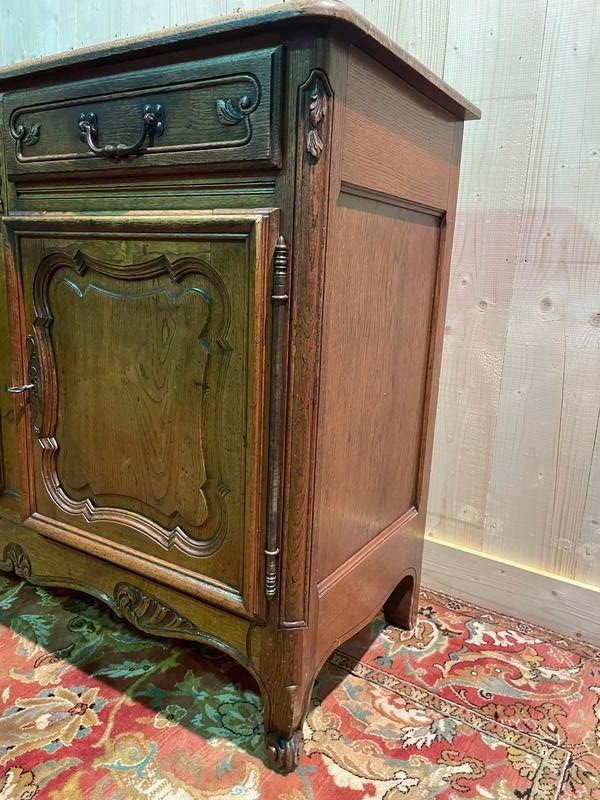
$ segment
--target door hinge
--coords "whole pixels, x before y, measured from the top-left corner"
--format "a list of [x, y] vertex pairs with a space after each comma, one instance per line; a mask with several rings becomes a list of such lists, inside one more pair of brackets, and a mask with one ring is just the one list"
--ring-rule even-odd
[[279, 541], [281, 522], [281, 505], [283, 466], [283, 444], [285, 428], [285, 403], [287, 374], [288, 304], [289, 296], [289, 264], [288, 249], [284, 236], [279, 236], [273, 256], [272, 297], [273, 302], [270, 395], [268, 477], [268, 489], [267, 524], [265, 550], [265, 594], [269, 599], [277, 594], [280, 553]]
[[286, 303], [289, 299], [289, 269], [288, 248], [285, 240], [283, 236], [279, 236], [277, 243], [275, 247], [274, 260], [272, 290], [272, 301]]

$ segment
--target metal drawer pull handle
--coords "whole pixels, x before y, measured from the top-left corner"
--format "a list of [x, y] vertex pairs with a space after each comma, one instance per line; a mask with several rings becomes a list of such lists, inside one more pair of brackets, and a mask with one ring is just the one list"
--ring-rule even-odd
[[97, 144], [98, 133], [97, 116], [94, 112], [82, 112], [79, 117], [79, 123], [80, 139], [87, 144], [89, 150], [96, 155], [109, 158], [121, 158], [139, 154], [145, 144], [147, 139], [151, 140], [154, 136], [160, 136], [164, 131], [164, 109], [161, 104], [143, 106], [142, 111], [143, 128], [138, 141], [131, 145], [120, 143], [109, 143], [103, 146]]
[[22, 385], [18, 386], [12, 386], [7, 388], [7, 392], [17, 394], [22, 393], [30, 389], [34, 388], [34, 384], [32, 383]]

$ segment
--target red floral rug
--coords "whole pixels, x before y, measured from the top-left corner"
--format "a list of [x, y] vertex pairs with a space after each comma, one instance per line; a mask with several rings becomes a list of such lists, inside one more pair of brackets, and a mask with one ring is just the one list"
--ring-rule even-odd
[[593, 648], [429, 591], [422, 592], [419, 625], [412, 635], [387, 626], [381, 618], [335, 653], [320, 674], [305, 728], [306, 745], [296, 773], [286, 776], [275, 774], [263, 764], [262, 706], [249, 677], [230, 660], [210, 650], [146, 637], [117, 620], [108, 609], [85, 597], [34, 588], [15, 579], [0, 577], [0, 772], [0, 800], [74, 800], [195, 800], [212, 798], [293, 800], [333, 798], [337, 800], [542, 800], [600, 797], [600, 662]]

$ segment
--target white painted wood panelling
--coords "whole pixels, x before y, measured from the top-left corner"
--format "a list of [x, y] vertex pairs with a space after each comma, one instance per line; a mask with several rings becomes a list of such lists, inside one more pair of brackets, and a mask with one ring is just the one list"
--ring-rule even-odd
[[[351, 0], [350, 4], [483, 109], [483, 120], [466, 126], [427, 535], [434, 540], [546, 573], [600, 587], [600, 440], [597, 436], [600, 402], [600, 106], [596, 97], [600, 78], [600, 2], [594, 0]], [[143, 4], [132, 0], [0, 0], [0, 62], [7, 63], [269, 4], [269, 0], [167, 0]], [[443, 573], [443, 547], [437, 548], [432, 575]]]
[[451, 0], [444, 77], [482, 107], [482, 120], [466, 125], [453, 257], [433, 465], [429, 528], [432, 534], [456, 543], [468, 542], [472, 547], [481, 547], [490, 477], [493, 466], [495, 433], [507, 328], [511, 310], [513, 285], [517, 256], [517, 230], [522, 219], [542, 46], [543, 24], [531, 29], [530, 18], [544, 19], [546, 0], [500, 0], [485, 3], [485, 14], [466, 14], [463, 1]]
[[[598, 436], [600, 393], [600, 136], [600, 105], [595, 97], [600, 76], [600, 51], [597, 44], [600, 33], [600, 4], [595, 2], [591, 37], [594, 44], [587, 72], [582, 137], [578, 166], [578, 189], [576, 213], [576, 233], [571, 276], [576, 280], [572, 313], [576, 329], [573, 348], [579, 371], [568, 391], [576, 394], [582, 409], [582, 432], [586, 444], [581, 449], [581, 457], [585, 461], [572, 464], [570, 468], [579, 472], [575, 480], [578, 491], [576, 503], [566, 503], [562, 514], [570, 528], [578, 530], [582, 510], [581, 533], [573, 548], [573, 577], [583, 582], [600, 584], [600, 442]], [[588, 460], [591, 456], [591, 466], [588, 473]]]
[[395, 41], [437, 74], [443, 75], [449, 15], [448, 10], [450, 0], [413, 0], [400, 2], [372, 0], [365, 0], [357, 9]]
[[[581, 532], [583, 504], [581, 493], [589, 474], [593, 442], [593, 427], [586, 436], [585, 428], [590, 426], [581, 382], [586, 380], [577, 341], [579, 332], [574, 312], [585, 274], [573, 260], [579, 230], [576, 219], [581, 145], [586, 96], [586, 70], [591, 61], [594, 0], [576, 3], [578, 13], [573, 14], [573, 0], [548, 0], [523, 211], [518, 230], [517, 258], [505, 352], [482, 549], [487, 553], [571, 577], [575, 574], [572, 554]], [[567, 503], [579, 520], [568, 519]]]

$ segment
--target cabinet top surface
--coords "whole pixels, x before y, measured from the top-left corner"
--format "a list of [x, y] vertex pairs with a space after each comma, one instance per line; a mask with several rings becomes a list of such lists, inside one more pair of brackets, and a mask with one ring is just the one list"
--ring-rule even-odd
[[89, 67], [117, 64], [125, 58], [146, 57], [154, 53], [175, 52], [182, 49], [210, 43], [239, 41], [240, 34], [246, 35], [277, 32], [283, 38], [300, 32], [300, 26], [318, 26], [325, 31], [330, 30], [364, 50], [408, 82], [461, 119], [476, 119], [480, 117], [480, 110], [454, 90], [360, 15], [338, 0], [292, 0], [286, 3], [267, 7], [258, 11], [230, 14], [199, 23], [172, 28], [61, 53], [0, 68], [0, 91], [23, 88], [54, 80], [61, 81], [77, 77], [72, 70], [83, 62]]

